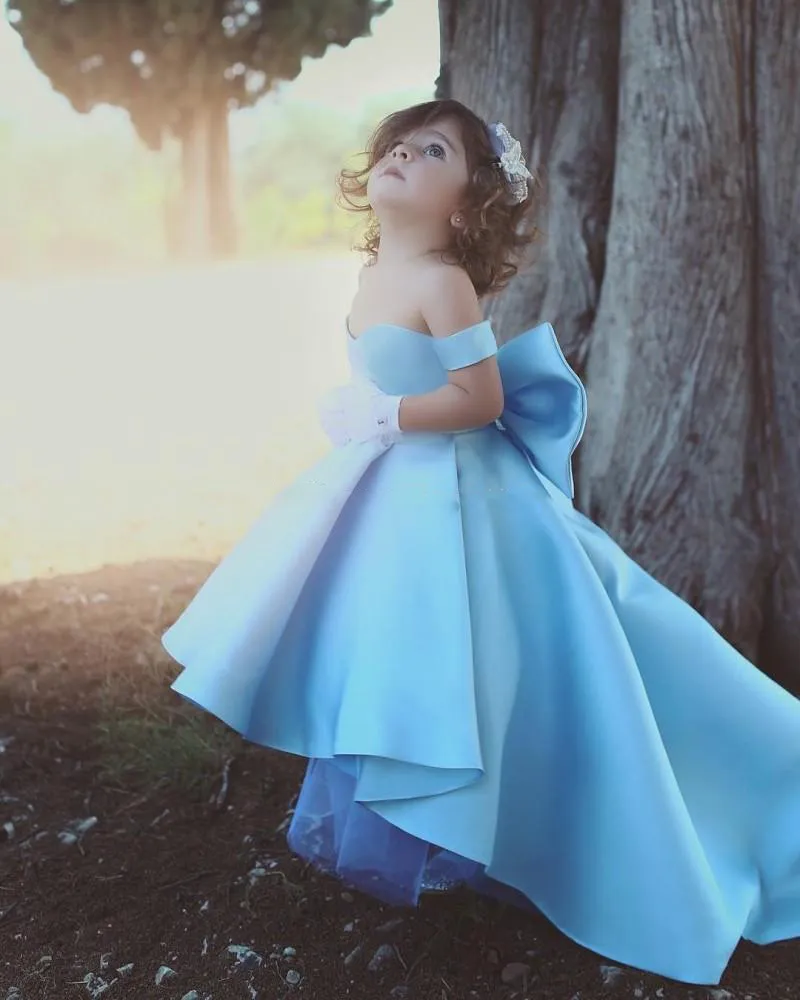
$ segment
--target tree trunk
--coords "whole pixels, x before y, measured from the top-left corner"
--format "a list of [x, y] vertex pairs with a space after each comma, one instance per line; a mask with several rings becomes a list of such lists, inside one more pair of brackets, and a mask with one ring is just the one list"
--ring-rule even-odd
[[453, 96], [464, 101], [485, 118], [503, 120], [520, 141], [541, 186], [537, 219], [545, 237], [535, 249], [536, 266], [521, 273], [506, 293], [489, 306], [501, 341], [544, 315], [556, 326], [562, 346], [574, 361], [583, 358], [603, 276], [605, 240], [614, 163], [620, 6], [619, 0], [490, 0], [486, 3], [440, 0], [443, 63], [439, 91], [443, 96], [449, 83]]
[[800, 430], [800, 344], [800, 283], [794, 262], [800, 241], [800, 203], [794, 181], [799, 154], [800, 112], [786, 80], [796, 79], [800, 65], [800, 12], [789, 0], [743, 0], [719, 5], [676, 0], [440, 0], [443, 61], [438, 93], [461, 99], [487, 118], [501, 118], [518, 135], [534, 169], [544, 177], [546, 198], [539, 215], [546, 237], [533, 266], [490, 309], [502, 339], [542, 318], [553, 322], [569, 359], [587, 383], [590, 421], [577, 457], [577, 504], [649, 571], [695, 606], [750, 658], [788, 686], [800, 690], [800, 665], [790, 655], [800, 648], [800, 521], [795, 499], [800, 488], [800, 457], [794, 444]]
[[755, 325], [763, 390], [759, 404], [766, 431], [764, 444], [769, 446], [768, 478], [763, 479], [759, 487], [770, 498], [771, 538], [774, 562], [765, 600], [762, 656], [771, 673], [796, 691], [800, 688], [798, 658], [800, 643], [800, 450], [800, 236], [800, 187], [796, 184], [800, 159], [800, 105], [792, 84], [800, 78], [800, 6], [787, 0], [759, 0], [753, 20], [754, 49], [751, 59], [751, 114], [757, 129], [752, 142], [754, 164], [757, 237], [756, 250]]
[[211, 255], [211, 212], [209, 155], [210, 151], [209, 119], [206, 107], [198, 107], [191, 112], [186, 112], [180, 131], [181, 153], [181, 175], [182, 185], [179, 218], [180, 242], [180, 256], [187, 260], [203, 260]]
[[233, 201], [233, 188], [231, 168], [229, 125], [229, 111], [224, 103], [211, 108], [209, 126], [209, 182], [211, 237], [211, 245], [214, 256], [218, 258], [229, 258], [235, 255], [237, 247], [237, 231]]
[[766, 580], [772, 558], [767, 536], [768, 521], [756, 485], [762, 477], [758, 403], [760, 377], [754, 319], [754, 179], [749, 152], [748, 57], [753, 41], [745, 4], [698, 5], [676, 18], [661, 0], [643, 0], [626, 6], [622, 23], [620, 96], [613, 206], [606, 250], [606, 271], [586, 371], [596, 418], [581, 457], [581, 506], [642, 557], [655, 576], [702, 608], [712, 622], [733, 636], [751, 659], [757, 652]]
[[236, 248], [236, 229], [233, 209], [228, 122], [228, 113], [225, 107], [206, 104], [186, 113], [180, 129], [182, 189], [177, 217], [179, 256], [190, 261], [232, 256]]

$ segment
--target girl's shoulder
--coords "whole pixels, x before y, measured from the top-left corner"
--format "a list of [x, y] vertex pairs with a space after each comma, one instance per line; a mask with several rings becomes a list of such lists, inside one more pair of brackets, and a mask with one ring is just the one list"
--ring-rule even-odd
[[468, 273], [460, 266], [440, 261], [433, 261], [425, 264], [419, 275], [415, 296], [426, 323], [434, 336], [445, 334], [476, 324], [483, 319], [482, 309], [473, 283]]
[[417, 285], [420, 296], [423, 300], [460, 299], [472, 300], [477, 298], [475, 287], [467, 271], [461, 266], [438, 260], [432, 260], [421, 263], [417, 277]]
[[474, 286], [467, 272], [460, 266], [433, 259], [424, 259], [415, 262], [408, 270], [406, 276], [407, 294], [421, 302], [432, 299], [456, 297], [460, 298], [476, 296]]

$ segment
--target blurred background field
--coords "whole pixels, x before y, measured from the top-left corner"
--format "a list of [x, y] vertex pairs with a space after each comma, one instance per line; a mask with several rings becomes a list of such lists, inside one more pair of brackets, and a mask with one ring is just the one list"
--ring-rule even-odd
[[358, 257], [305, 253], [271, 260], [121, 276], [28, 282], [0, 287], [1, 311], [15, 342], [0, 371], [0, 582], [82, 571], [106, 563], [122, 564], [149, 558], [191, 557], [213, 559], [234, 542], [274, 492], [327, 450], [326, 440], [316, 421], [315, 401], [326, 388], [347, 375], [344, 317], [358, 268]]
[[343, 322], [359, 262], [352, 250], [359, 222], [335, 205], [335, 173], [357, 152], [380, 117], [399, 105], [432, 96], [439, 55], [435, 0], [405, 0], [372, 21], [372, 36], [329, 48], [323, 59], [306, 59], [297, 79], [279, 84], [255, 105], [230, 114], [231, 200], [238, 232], [236, 252], [220, 263], [178, 259], [171, 215], [181, 182], [180, 145], [167, 142], [159, 153], [143, 144], [125, 111], [105, 104], [79, 115], [35, 68], [10, 25], [0, 16], [0, 450], [0, 583], [49, 576], [155, 557], [219, 558], [277, 490], [327, 449], [313, 406], [321, 393], [347, 373]]

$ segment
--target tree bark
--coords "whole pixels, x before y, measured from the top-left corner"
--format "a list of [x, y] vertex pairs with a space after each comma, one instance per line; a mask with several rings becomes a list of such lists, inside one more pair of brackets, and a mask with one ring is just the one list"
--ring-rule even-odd
[[540, 184], [536, 217], [545, 238], [533, 249], [537, 266], [523, 271], [504, 295], [489, 305], [500, 341], [545, 315], [555, 324], [564, 350], [581, 366], [603, 276], [605, 240], [614, 164], [620, 0], [542, 0], [530, 3], [507, 0], [458, 4], [448, 0], [449, 7], [440, 4], [444, 59], [440, 90], [449, 82], [453, 94], [488, 119], [503, 119], [518, 139]]
[[753, 487], [759, 478], [758, 453], [753, 449], [759, 386], [752, 293], [754, 278], [753, 179], [747, 145], [749, 128], [744, 75], [752, 39], [746, 3], [711, 5], [640, 0], [625, 6], [622, 24], [620, 94], [613, 204], [606, 251], [606, 270], [586, 373], [593, 418], [580, 458], [582, 507], [638, 556], [663, 583], [701, 605], [712, 623], [736, 637], [749, 657], [756, 656], [770, 551], [763, 543], [766, 520]]
[[577, 504], [658, 579], [690, 602], [749, 657], [788, 686], [800, 690], [800, 524], [800, 457], [795, 443], [800, 432], [800, 283], [795, 262], [800, 244], [800, 199], [794, 177], [800, 157], [800, 111], [787, 83], [800, 70], [800, 12], [789, 0], [741, 0], [727, 4], [698, 4], [683, 0], [440, 0], [443, 63], [438, 93], [462, 100], [487, 118], [502, 118], [519, 137], [533, 169], [544, 177], [546, 198], [538, 212], [546, 237], [532, 267], [489, 310], [503, 340], [540, 319], [553, 321], [568, 358], [587, 383], [590, 419], [576, 462]]
[[760, 400], [764, 424], [764, 450], [768, 455], [771, 474], [760, 485], [770, 498], [771, 539], [775, 562], [768, 584], [761, 655], [775, 678], [800, 691], [800, 611], [800, 445], [800, 218], [800, 186], [796, 183], [800, 161], [800, 104], [790, 82], [800, 79], [800, 6], [795, 3], [758, 0], [753, 19], [754, 50], [750, 75], [754, 90], [750, 93], [751, 115], [757, 127], [757, 143], [753, 141], [757, 229], [756, 260], [757, 283], [754, 293], [759, 367], [764, 390]]

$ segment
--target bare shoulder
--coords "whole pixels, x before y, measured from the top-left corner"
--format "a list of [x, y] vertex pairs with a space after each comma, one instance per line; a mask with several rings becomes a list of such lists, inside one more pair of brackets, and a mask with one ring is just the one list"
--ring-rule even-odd
[[467, 272], [459, 266], [431, 260], [420, 266], [417, 278], [417, 286], [420, 308], [424, 319], [433, 336], [446, 336], [481, 322], [483, 318], [483, 312], [473, 284]]

